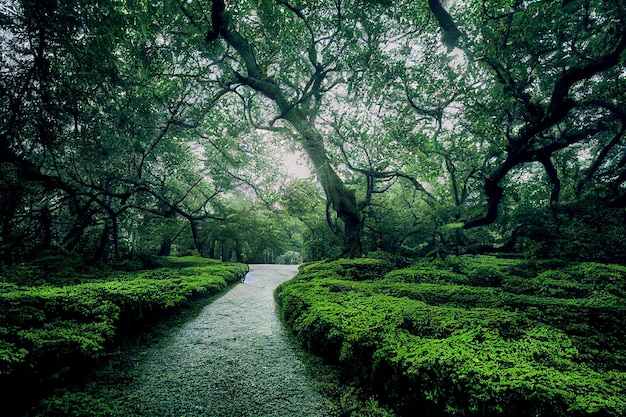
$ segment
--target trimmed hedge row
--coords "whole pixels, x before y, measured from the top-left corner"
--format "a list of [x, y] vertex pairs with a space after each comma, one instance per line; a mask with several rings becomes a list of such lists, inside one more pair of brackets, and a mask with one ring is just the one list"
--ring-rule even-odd
[[361, 258], [359, 259], [341, 259], [334, 261], [323, 261], [306, 264], [300, 267], [300, 279], [312, 279], [316, 277], [331, 275], [350, 280], [374, 280], [384, 275], [392, 269], [391, 265], [387, 260], [381, 259]]
[[169, 267], [137, 272], [117, 273], [109, 277], [71, 285], [26, 287], [4, 282], [0, 287], [0, 383], [9, 384], [17, 378], [22, 380], [53, 376], [60, 371], [101, 356], [122, 330], [153, 319], [156, 315], [179, 308], [196, 298], [214, 294], [243, 277], [248, 270], [247, 264], [229, 264], [197, 257], [181, 258], [169, 258]]
[[[276, 292], [282, 318], [307, 348], [349, 369], [365, 387], [369, 387], [401, 415], [413, 415], [452, 416], [626, 416], [626, 349], [625, 345], [626, 305], [620, 295], [626, 286], [626, 269], [619, 266], [592, 264], [560, 265], [559, 269], [536, 265], [532, 276], [522, 261], [469, 256], [455, 258], [443, 263], [421, 263], [366, 280], [346, 278], [335, 271], [358, 269], [370, 261], [360, 259], [347, 266], [352, 261], [328, 262], [304, 266], [297, 277], [279, 287]], [[554, 291], [544, 291], [555, 286], [555, 280], [560, 288], [570, 288], [573, 281], [588, 289], [560, 299]], [[509, 291], [518, 281], [524, 283], [522, 292]], [[514, 274], [524, 271], [526, 277]], [[486, 271], [483, 278], [478, 271]]]

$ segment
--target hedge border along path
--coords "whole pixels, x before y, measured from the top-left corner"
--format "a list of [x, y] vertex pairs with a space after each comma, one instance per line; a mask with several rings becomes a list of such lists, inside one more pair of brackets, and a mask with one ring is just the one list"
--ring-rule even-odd
[[197, 257], [166, 258], [167, 267], [135, 272], [116, 272], [96, 278], [77, 275], [55, 280], [56, 284], [26, 287], [4, 281], [0, 286], [0, 386], [5, 387], [0, 394], [0, 409], [10, 414], [17, 413], [46, 387], [53, 387], [69, 373], [89, 367], [119, 341], [120, 334], [126, 334], [138, 326], [155, 321], [197, 299], [215, 294], [243, 278], [248, 270], [248, 265], [228, 263]]
[[35, 416], [62, 415], [66, 417], [84, 416], [84, 410], [89, 410], [88, 416], [127, 417], [185, 417], [262, 417], [318, 417], [329, 416], [326, 401], [314, 388], [306, 373], [304, 365], [297, 359], [287, 334], [277, 315], [273, 292], [279, 284], [293, 277], [297, 271], [297, 266], [275, 265], [252, 265], [244, 283], [235, 286], [203, 308], [199, 314], [181, 327], [174, 328], [156, 345], [138, 350], [121, 361], [126, 369], [112, 368], [87, 384], [84, 390], [65, 393], [42, 403]]
[[[626, 415], [626, 375], [624, 337], [626, 330], [626, 307], [620, 295], [626, 284], [626, 268], [607, 265], [604, 278], [599, 276], [593, 290], [582, 298], [545, 297], [545, 284], [555, 287], [554, 276], [559, 274], [559, 287], [570, 288], [574, 270], [582, 270], [587, 280], [591, 278], [589, 271], [598, 271], [598, 265], [586, 264], [523, 280], [541, 296], [522, 295], [507, 291], [509, 280], [521, 280], [495, 265], [488, 266], [496, 279], [490, 280], [492, 287], [485, 286], [486, 266], [493, 258], [462, 258], [472, 266], [468, 269], [446, 270], [444, 265], [422, 264], [399, 272], [379, 273], [374, 279], [372, 271], [390, 271], [392, 266], [379, 259], [342, 260], [304, 265], [295, 279], [280, 286], [276, 292], [281, 315], [305, 348], [353, 371], [362, 386], [368, 387], [402, 416], [579, 416], [610, 417]], [[481, 274], [471, 273], [481, 267]]]

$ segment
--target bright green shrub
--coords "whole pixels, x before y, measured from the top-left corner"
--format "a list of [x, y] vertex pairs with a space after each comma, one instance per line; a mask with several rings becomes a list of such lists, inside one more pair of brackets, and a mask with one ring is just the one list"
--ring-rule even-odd
[[29, 353], [30, 352], [26, 349], [6, 340], [8, 337], [5, 330], [0, 336], [3, 339], [0, 339], [0, 377], [10, 374], [12, 370], [18, 365], [24, 363]]
[[469, 282], [467, 276], [442, 269], [427, 266], [423, 267], [416, 267], [401, 269], [392, 271], [385, 275], [384, 280], [393, 282], [416, 283], [452, 284], [468, 284]]
[[521, 261], [517, 259], [504, 259], [486, 255], [474, 256], [467, 255], [463, 256], [458, 256], [450, 255], [444, 259], [444, 266], [457, 273], [462, 274], [467, 276], [469, 285], [492, 287], [500, 286], [505, 279], [518, 267]]
[[618, 265], [604, 264], [589, 262], [578, 263], [565, 269], [571, 281], [583, 284], [588, 290], [592, 292], [594, 297], [600, 297], [609, 295], [622, 298], [626, 298], [626, 267]]
[[[500, 261], [491, 257], [459, 257], [440, 272], [423, 262], [408, 268], [389, 272], [384, 279], [354, 280], [346, 278], [335, 263], [318, 263], [302, 267], [300, 276], [275, 290], [281, 316], [304, 346], [340, 364], [364, 386], [376, 392], [380, 399], [394, 407], [400, 415], [414, 415], [417, 408], [423, 416], [617, 416], [626, 414], [626, 305], [618, 295], [623, 282], [622, 267], [583, 264], [569, 265], [557, 271], [542, 271], [535, 277], [522, 277], [512, 273], [521, 262], [514, 260]], [[487, 271], [502, 279], [502, 287], [476, 286], [458, 283], [469, 272]], [[574, 294], [575, 289], [562, 285], [555, 291], [555, 278], [591, 287], [591, 292]], [[521, 291], [511, 292], [516, 283], [524, 285]]]
[[525, 259], [512, 263], [506, 267], [506, 270], [509, 274], [527, 278], [533, 278], [542, 272], [549, 270], [562, 269], [570, 265], [570, 261], [559, 259], [536, 259], [532, 258], [530, 259]]
[[458, 256], [454, 255], [448, 255], [443, 261], [443, 266], [451, 269], [459, 273], [466, 273], [478, 267], [492, 267], [502, 271], [503, 274], [514, 274], [520, 270], [520, 268], [527, 269], [526, 265], [529, 261], [517, 258], [506, 258], [489, 255], [462, 255]]
[[523, 313], [528, 318], [554, 327], [565, 332], [575, 338], [585, 358], [594, 362], [596, 367], [603, 366], [614, 368], [625, 369], [621, 354], [617, 352], [626, 337], [626, 307], [623, 303], [616, 303], [612, 300], [562, 299], [508, 293], [496, 288], [476, 287], [456, 285], [416, 284], [405, 284], [378, 282], [370, 285], [367, 291], [386, 294], [399, 298], [408, 298], [432, 305], [466, 308], [495, 308]]
[[[181, 307], [198, 297], [215, 294], [229, 284], [240, 280], [248, 270], [247, 265], [222, 263], [218, 261], [189, 257], [181, 259], [168, 258], [169, 267], [146, 271], [114, 273], [107, 279], [89, 280], [85, 282], [79, 277], [67, 277], [61, 286], [20, 287], [14, 284], [2, 285], [0, 292], [0, 383], [8, 383], [16, 378], [24, 380], [49, 376], [72, 363], [98, 358], [123, 330], [154, 319], [165, 312]], [[44, 369], [43, 363], [52, 365]], [[75, 279], [79, 284], [71, 284]]]
[[517, 277], [508, 277], [504, 279], [503, 286], [508, 291], [523, 294], [528, 294], [560, 298], [626, 298], [626, 267], [615, 265], [586, 262], [575, 264], [567, 264], [562, 268], [539, 271], [536, 276], [524, 280]]
[[559, 270], [550, 270], [542, 273], [533, 280], [534, 294], [542, 296], [560, 298], [582, 298], [590, 295], [591, 288], [581, 282], [577, 282], [572, 280], [570, 275], [563, 271]]
[[172, 257], [167, 257], [164, 262], [164, 266], [177, 267], [209, 266], [210, 265], [216, 266], [223, 265], [222, 261], [214, 259], [199, 256], [191, 255], [192, 256]]
[[524, 294], [535, 294], [537, 290], [536, 287], [536, 283], [531, 278], [527, 277], [520, 276], [514, 275], [507, 275], [502, 278], [501, 288], [507, 293]]
[[301, 273], [306, 277], [312, 273], [319, 272], [329, 273], [345, 279], [358, 281], [361, 280], [370, 280], [381, 279], [388, 272], [392, 269], [392, 265], [387, 260], [383, 259], [358, 258], [354, 259], [341, 259], [333, 261], [324, 261], [313, 263], [303, 265], [300, 269]]
[[485, 287], [497, 287], [502, 284], [504, 272], [500, 268], [490, 265], [486, 265], [484, 266], [477, 266], [473, 268], [467, 272], [468, 281], [470, 285]]
[[398, 269], [403, 268], [408, 266], [414, 262], [412, 259], [399, 255], [381, 250], [377, 250], [368, 253], [366, 257], [368, 259], [376, 259], [383, 260], [389, 264], [393, 269]]

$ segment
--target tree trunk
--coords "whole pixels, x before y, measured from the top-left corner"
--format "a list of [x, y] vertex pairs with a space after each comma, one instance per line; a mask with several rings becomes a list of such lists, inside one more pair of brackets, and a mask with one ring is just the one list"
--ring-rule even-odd
[[282, 116], [298, 131], [302, 138], [300, 142], [314, 166], [316, 175], [325, 192], [326, 197], [336, 212], [338, 218], [342, 220], [344, 227], [344, 256], [354, 257], [361, 255], [362, 251], [361, 239], [362, 235], [362, 224], [356, 201], [355, 193], [347, 188], [330, 164], [325, 149], [322, 135], [307, 119], [302, 111], [296, 109], [292, 109]]
[[158, 256], [169, 256], [171, 255], [171, 251], [173, 240], [168, 237], [164, 237], [158, 253]]
[[215, 253], [216, 253], [215, 249], [216, 245], [216, 241], [214, 239], [210, 238], [207, 242], [207, 257], [213, 259], [217, 258], [216, 257]]

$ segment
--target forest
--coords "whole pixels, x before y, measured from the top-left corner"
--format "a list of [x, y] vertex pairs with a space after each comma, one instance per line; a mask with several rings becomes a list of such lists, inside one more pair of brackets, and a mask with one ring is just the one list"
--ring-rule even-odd
[[247, 263], [303, 264], [298, 276], [275, 291], [281, 317], [303, 347], [350, 371], [351, 377], [400, 417], [411, 415], [415, 403], [434, 416], [558, 415], [617, 416], [626, 414], [625, 323], [626, 259], [626, 2], [609, 0], [97, 0], [1, 0], [0, 17], [0, 383], [28, 369], [22, 382], [58, 376], [59, 369], [38, 370], [52, 355], [92, 359], [104, 352], [126, 320], [139, 325], [192, 300], [219, 291], [245, 274]]

